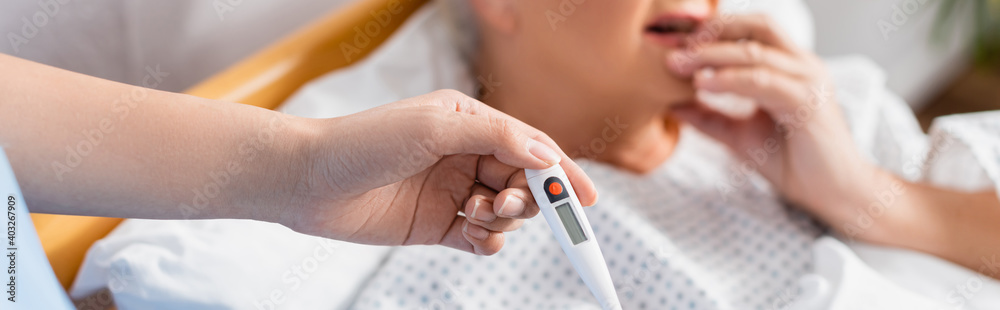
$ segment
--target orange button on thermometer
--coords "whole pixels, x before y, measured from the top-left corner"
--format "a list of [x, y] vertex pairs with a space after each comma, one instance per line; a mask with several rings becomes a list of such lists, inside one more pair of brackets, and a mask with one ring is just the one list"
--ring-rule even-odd
[[557, 195], [561, 194], [563, 190], [561, 185], [557, 182], [554, 182], [549, 185], [549, 193], [553, 195]]

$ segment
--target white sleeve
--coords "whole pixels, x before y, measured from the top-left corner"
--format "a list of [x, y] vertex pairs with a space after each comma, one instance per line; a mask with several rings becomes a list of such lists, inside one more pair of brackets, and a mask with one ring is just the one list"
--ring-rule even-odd
[[850, 56], [827, 60], [826, 62], [837, 91], [837, 99], [841, 106], [855, 142], [862, 153], [876, 164], [911, 181], [921, 181], [944, 187], [969, 191], [1000, 189], [1000, 112], [996, 111], [953, 115], [936, 118], [928, 134], [924, 134], [910, 109], [903, 100], [885, 87], [885, 75], [873, 62], [864, 57]]
[[953, 115], [937, 118], [930, 129], [931, 147], [921, 168], [922, 173], [926, 182], [940, 186], [969, 191], [996, 190], [1000, 193], [1000, 111], [983, 112]]
[[825, 60], [836, 90], [837, 101], [841, 106], [854, 140], [859, 149], [869, 160], [886, 169], [911, 181], [915, 181], [921, 178], [921, 170], [913, 168], [922, 166], [928, 148], [928, 139], [921, 129], [912, 111], [901, 98], [887, 89], [885, 74], [872, 60], [861, 56], [848, 56]]
[[[912, 181], [926, 182], [937, 186], [969, 191], [1000, 189], [1000, 111], [953, 115], [936, 118], [927, 136], [923, 133], [908, 106], [885, 87], [885, 75], [874, 63], [861, 57], [846, 57], [826, 61], [837, 89], [837, 99], [841, 106], [857, 146], [868, 158], [882, 167]], [[1000, 302], [1000, 282], [963, 267], [930, 255], [917, 252], [855, 242], [849, 246], [868, 266], [897, 285], [928, 298], [968, 309], [995, 309]], [[957, 284], [977, 286], [974, 298], [962, 295]]]

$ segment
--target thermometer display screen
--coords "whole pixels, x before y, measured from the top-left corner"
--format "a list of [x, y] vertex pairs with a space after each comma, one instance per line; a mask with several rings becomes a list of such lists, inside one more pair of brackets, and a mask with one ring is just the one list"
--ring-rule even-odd
[[586, 236], [583, 229], [570, 204], [567, 202], [555, 207], [555, 209], [573, 244], [576, 245], [587, 240]]

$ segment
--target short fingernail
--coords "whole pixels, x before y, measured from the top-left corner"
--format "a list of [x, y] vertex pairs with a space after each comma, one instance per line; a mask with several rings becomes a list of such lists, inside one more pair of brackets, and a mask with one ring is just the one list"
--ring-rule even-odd
[[710, 79], [714, 78], [715, 74], [714, 69], [712, 68], [706, 68], [699, 70], [698, 73], [699, 78], [704, 79]]
[[491, 222], [495, 219], [495, 215], [488, 211], [478, 212], [483, 208], [480, 208], [484, 205], [483, 200], [479, 199], [474, 201], [473, 211], [472, 211], [471, 217], [481, 222]]
[[537, 141], [532, 139], [528, 141], [527, 148], [532, 155], [550, 165], [558, 164], [561, 160], [561, 156], [555, 151], [544, 143]]
[[507, 196], [507, 197], [503, 204], [498, 212], [499, 215], [507, 217], [511, 217], [519, 215], [523, 213], [525, 206], [525, 202], [521, 199], [517, 197], [513, 196]]
[[714, 69], [710, 68], [706, 68], [700, 70], [695, 73], [695, 87], [704, 87], [706, 83], [710, 82], [714, 79], [715, 75]]
[[464, 227], [463, 226], [463, 231], [470, 236], [478, 240], [485, 240], [489, 236], [489, 232], [484, 228], [477, 225], [470, 224], [467, 220]]

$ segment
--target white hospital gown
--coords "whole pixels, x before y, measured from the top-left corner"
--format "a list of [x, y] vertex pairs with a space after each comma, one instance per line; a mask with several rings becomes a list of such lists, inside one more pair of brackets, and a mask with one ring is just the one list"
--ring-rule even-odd
[[[738, 165], [723, 147], [690, 128], [684, 128], [676, 153], [658, 169], [641, 177], [596, 162], [582, 163], [601, 194], [601, 202], [586, 211], [605, 256], [625, 309], [770, 309], [798, 293], [794, 292], [799, 277], [812, 270], [811, 244], [821, 232], [805, 215], [789, 210], [759, 176], [734, 175]], [[506, 309], [598, 308], [595, 301], [572, 267], [542, 218], [530, 219], [521, 230], [509, 233], [503, 251], [492, 257], [479, 257], [442, 247], [404, 247], [396, 249], [358, 295], [352, 307], [358, 309]], [[448, 32], [433, 9], [418, 14], [380, 50], [354, 67], [326, 76], [304, 88], [282, 108], [287, 113], [312, 117], [331, 117], [353, 113], [377, 104], [422, 94], [434, 89], [455, 88], [471, 94], [473, 78], [466, 63], [449, 44]], [[732, 185], [733, 191], [723, 196], [718, 188]]]
[[[586, 209], [625, 309], [783, 309], [802, 295], [797, 286], [802, 276], [814, 272], [812, 246], [822, 230], [804, 215], [785, 206], [759, 175], [742, 175], [728, 151], [691, 128], [684, 128], [675, 154], [659, 168], [645, 176], [637, 176], [599, 163], [583, 162], [584, 169], [595, 182], [602, 197], [597, 206]], [[479, 257], [441, 247], [404, 247], [395, 249], [357, 296], [351, 308], [360, 309], [598, 309], [596, 302], [571, 266], [543, 219], [529, 220], [521, 230], [509, 233], [503, 251], [492, 257]], [[389, 102], [443, 88], [455, 88], [473, 94], [467, 67], [448, 45], [447, 31], [436, 21], [433, 10], [412, 20], [414, 27], [407, 27], [370, 58], [356, 66], [320, 79], [300, 91], [282, 110], [292, 114], [315, 117], [333, 117], [363, 110], [370, 104]], [[922, 171], [911, 175], [907, 166], [925, 167], [922, 159], [912, 157], [927, 154], [928, 142], [903, 101], [885, 90], [885, 75], [864, 58], [827, 60], [837, 88], [837, 101], [842, 106], [859, 149], [875, 163], [915, 180], [925, 177]], [[719, 189], [729, 186], [735, 189], [726, 195]]]
[[[637, 175], [595, 162], [583, 162], [584, 168], [602, 195], [600, 203], [586, 210], [605, 257], [624, 309], [768, 309], [795, 288], [798, 278], [811, 270], [811, 245], [820, 232], [806, 216], [786, 208], [757, 175], [740, 184], [730, 184], [735, 164], [721, 147], [690, 128], [684, 128], [681, 141], [672, 157], [660, 167], [647, 175]], [[493, 257], [481, 257], [441, 247], [406, 247], [397, 249], [359, 297], [355, 309], [599, 309], [598, 305], [571, 265], [543, 219], [534, 217], [519, 231], [509, 233], [503, 250]], [[720, 193], [719, 186], [736, 186], [727, 196]]]

